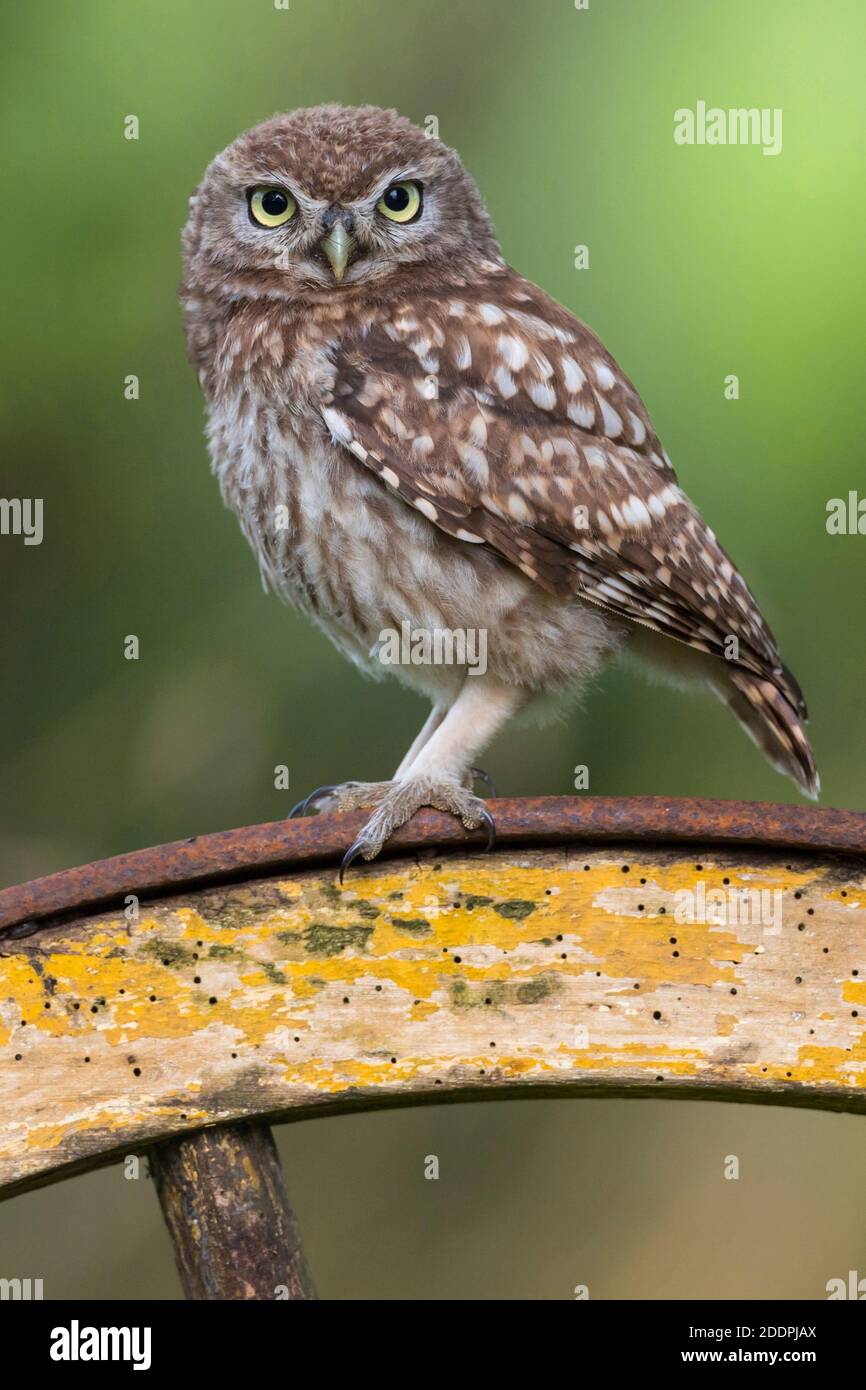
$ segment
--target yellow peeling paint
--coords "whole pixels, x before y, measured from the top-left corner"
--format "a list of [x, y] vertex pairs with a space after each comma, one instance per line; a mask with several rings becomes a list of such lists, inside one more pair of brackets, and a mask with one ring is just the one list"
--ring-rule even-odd
[[767, 1063], [749, 1067], [751, 1074], [764, 1076], [770, 1079], [813, 1083], [831, 1083], [841, 1085], [851, 1084], [849, 1078], [858, 1077], [856, 1084], [864, 1086], [863, 1068], [866, 1063], [866, 1035], [862, 1031], [849, 1048], [841, 1047], [825, 1047], [806, 1045], [797, 1049], [797, 1060], [787, 1065], [783, 1064]]
[[[670, 851], [643, 851], [638, 860], [611, 849], [568, 854], [554, 849], [372, 866], [354, 874], [345, 891], [336, 889], [331, 870], [201, 892], [149, 905], [136, 924], [116, 912], [25, 940], [14, 954], [0, 957], [0, 1077], [13, 1119], [0, 1123], [0, 1184], [17, 1174], [25, 1131], [29, 1173], [107, 1146], [106, 1134], [140, 1139], [216, 1118], [304, 1106], [325, 1095], [423, 1092], [514, 1083], [645, 1085], [648, 1078], [761, 1089], [784, 1081], [866, 1095], [865, 980], [840, 975], [833, 962], [861, 960], [866, 939], [866, 892], [856, 874], [842, 892], [824, 864], [795, 868], [752, 862], [748, 853], [701, 857], [702, 868]], [[749, 921], [725, 925], [676, 921], [677, 893], [694, 891], [698, 881], [710, 889], [782, 889], [783, 931], [775, 934]]]

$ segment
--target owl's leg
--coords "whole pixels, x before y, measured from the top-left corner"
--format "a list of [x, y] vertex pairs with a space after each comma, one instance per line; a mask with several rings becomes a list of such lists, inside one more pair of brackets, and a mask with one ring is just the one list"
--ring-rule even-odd
[[345, 856], [341, 868], [341, 877], [352, 862], [359, 857], [369, 860], [375, 857], [392, 834], [423, 806], [431, 806], [459, 817], [468, 830], [487, 825], [490, 845], [494, 831], [492, 818], [483, 800], [475, 796], [466, 783], [472, 762], [500, 728], [520, 706], [524, 698], [520, 691], [491, 677], [467, 675], [459, 696], [410, 765], [402, 769], [357, 839]]
[[392, 781], [371, 783], [355, 782], [322, 786], [297, 803], [289, 814], [289, 818], [304, 816], [315, 811], [324, 812], [347, 811], [378, 805], [397, 779], [403, 775], [444, 719], [449, 707], [448, 702], [437, 702], [433, 708], [395, 773]]
[[[398, 781], [405, 775], [443, 720], [453, 701], [444, 701], [434, 705], [427, 720], [398, 767], [394, 774], [393, 781]], [[470, 791], [478, 779], [488, 786], [490, 796], [496, 795], [493, 779], [482, 768], [472, 767], [467, 770], [463, 781]], [[375, 784], [379, 786], [384, 786], [389, 784]]]
[[397, 781], [404, 775], [442, 723], [449, 709], [449, 702], [437, 702], [433, 707], [428, 717], [394, 774], [393, 780]]

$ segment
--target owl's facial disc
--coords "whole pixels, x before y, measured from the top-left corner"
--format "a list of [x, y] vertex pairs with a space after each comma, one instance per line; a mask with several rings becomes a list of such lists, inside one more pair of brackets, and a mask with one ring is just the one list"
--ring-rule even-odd
[[211, 163], [193, 199], [184, 242], [186, 278], [201, 293], [234, 301], [247, 295], [286, 300], [348, 295], [367, 289], [380, 293], [399, 292], [415, 278], [435, 278], [445, 273], [472, 274], [473, 267], [501, 259], [495, 236], [475, 185], [455, 153], [395, 113], [368, 108], [325, 106], [277, 116], [239, 137]]

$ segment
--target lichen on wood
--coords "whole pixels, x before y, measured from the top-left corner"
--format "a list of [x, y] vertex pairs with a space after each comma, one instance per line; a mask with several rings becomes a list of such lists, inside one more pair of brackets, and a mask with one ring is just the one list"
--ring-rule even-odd
[[[655, 1094], [769, 1100], [866, 1111], [866, 876], [863, 859], [730, 848], [571, 846], [438, 854], [374, 864], [355, 871], [341, 891], [330, 867], [194, 890], [143, 903], [134, 922], [117, 910], [46, 926], [30, 937], [3, 942], [0, 957], [0, 1187], [11, 1192], [204, 1125], [252, 1117], [290, 1118], [331, 1108], [507, 1094]], [[733, 902], [739, 889], [780, 894], [781, 920], [682, 920], [682, 894], [699, 891]]]

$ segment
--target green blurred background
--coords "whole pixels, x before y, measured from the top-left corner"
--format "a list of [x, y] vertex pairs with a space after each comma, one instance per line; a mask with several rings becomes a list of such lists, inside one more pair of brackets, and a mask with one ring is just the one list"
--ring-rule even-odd
[[[293, 0], [285, 13], [269, 0], [72, 1], [4, 9], [0, 88], [3, 185], [2, 495], [45, 498], [44, 544], [0, 537], [2, 616], [0, 879], [8, 884], [124, 850], [284, 815], [295, 798], [320, 782], [384, 777], [400, 760], [425, 711], [399, 686], [366, 684], [306, 622], [262, 594], [254, 562], [208, 471], [199, 389], [186, 360], [175, 293], [186, 201], [208, 160], [243, 129], [277, 111], [328, 100], [393, 105], [419, 122], [432, 113], [478, 179], [510, 261], [591, 323], [639, 387], [685, 486], [744, 570], [808, 696], [826, 805], [862, 807], [866, 736], [862, 615], [866, 538], [826, 535], [826, 501], [862, 487], [866, 91], [863, 0], [593, 0], [585, 13], [563, 0]], [[866, 1124], [847, 1117], [719, 1105], [562, 1101], [466, 1105], [310, 1121], [280, 1129], [280, 1147], [321, 1293], [331, 1297], [564, 1297], [586, 1282], [593, 1297], [822, 1297], [827, 1279], [866, 1267]], [[720, 708], [610, 670], [565, 722], [503, 735], [485, 761], [505, 794], [570, 792], [575, 764], [589, 763], [594, 793], [797, 799]], [[153, 1191], [110, 1168], [0, 1206], [0, 1274], [44, 1276], [48, 1296], [177, 1297], [179, 1289]], [[702, 99], [710, 105], [783, 108], [783, 150], [676, 147], [672, 112]], [[723, 1180], [724, 1155], [740, 1156], [741, 1181]], [[291, 791], [273, 789], [275, 764], [290, 766]], [[441, 1181], [424, 1181], [423, 1159], [440, 1156]], [[123, 659], [123, 638], [139, 635], [141, 660]], [[141, 400], [123, 399], [127, 374], [140, 376]], [[139, 116], [140, 140], [123, 139], [125, 115]], [[590, 270], [573, 268], [577, 243], [590, 246]], [[726, 374], [740, 376], [740, 400], [723, 397]]]

